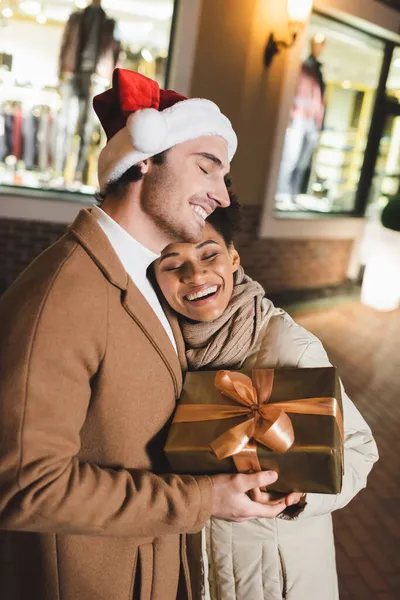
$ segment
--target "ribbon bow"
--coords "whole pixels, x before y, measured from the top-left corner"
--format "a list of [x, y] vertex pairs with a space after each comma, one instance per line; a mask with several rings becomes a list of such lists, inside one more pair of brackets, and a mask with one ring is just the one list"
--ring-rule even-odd
[[288, 414], [326, 415], [334, 417], [337, 421], [341, 438], [344, 438], [343, 418], [337, 400], [332, 397], [319, 397], [270, 403], [274, 376], [274, 369], [253, 370], [253, 381], [247, 376], [239, 372], [217, 371], [214, 382], [223, 395], [235, 401], [239, 406], [216, 405], [179, 405], [173, 422], [189, 422], [224, 419], [241, 416], [246, 417], [243, 422], [225, 432], [211, 443], [211, 447], [218, 459], [233, 457], [238, 471], [257, 471], [261, 470], [257, 454], [256, 442], [268, 447], [276, 453], [284, 453], [293, 445], [295, 438], [292, 422]]

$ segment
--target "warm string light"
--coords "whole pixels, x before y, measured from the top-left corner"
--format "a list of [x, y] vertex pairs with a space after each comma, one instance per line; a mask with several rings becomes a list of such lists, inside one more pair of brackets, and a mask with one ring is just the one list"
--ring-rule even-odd
[[[18, 3], [18, 7], [19, 11], [23, 14], [33, 18], [40, 24], [45, 24], [47, 21], [47, 17], [45, 7], [46, 2], [43, 0], [24, 0]], [[8, 19], [12, 18], [14, 15], [14, 11], [8, 4], [1, 12], [2, 16]]]

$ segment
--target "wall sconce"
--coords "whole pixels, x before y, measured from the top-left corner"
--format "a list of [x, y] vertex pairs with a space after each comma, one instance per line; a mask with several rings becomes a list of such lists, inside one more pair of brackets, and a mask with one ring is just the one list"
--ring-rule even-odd
[[312, 0], [287, 0], [288, 26], [291, 38], [289, 42], [282, 40], [276, 40], [273, 33], [270, 34], [265, 51], [264, 58], [264, 63], [267, 68], [269, 67], [274, 57], [282, 48], [289, 49], [293, 47], [299, 34], [304, 30], [304, 27], [312, 8]]

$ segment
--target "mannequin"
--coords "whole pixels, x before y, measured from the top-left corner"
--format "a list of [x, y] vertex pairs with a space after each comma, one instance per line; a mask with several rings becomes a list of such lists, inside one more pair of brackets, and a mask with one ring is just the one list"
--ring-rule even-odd
[[326, 41], [325, 36], [317, 33], [311, 40], [309, 57], [303, 62], [300, 73], [291, 113], [290, 125], [286, 133], [279, 178], [277, 192], [278, 199], [286, 198], [293, 202], [300, 193], [306, 173], [310, 166], [313, 153], [318, 141], [323, 124], [325, 109], [325, 84], [319, 59], [325, 47]]
[[56, 159], [56, 169], [59, 173], [63, 173], [71, 150], [72, 139], [77, 129], [80, 139], [75, 179], [82, 181], [82, 177], [88, 155], [93, 129], [93, 110], [91, 105], [93, 97], [108, 87], [112, 78], [112, 73], [117, 63], [121, 48], [115, 21], [107, 16], [101, 5], [101, 0], [92, 0], [91, 4], [82, 11], [77, 11], [71, 14], [64, 31], [59, 58], [59, 74], [63, 104], [59, 120], [59, 130], [57, 138]]

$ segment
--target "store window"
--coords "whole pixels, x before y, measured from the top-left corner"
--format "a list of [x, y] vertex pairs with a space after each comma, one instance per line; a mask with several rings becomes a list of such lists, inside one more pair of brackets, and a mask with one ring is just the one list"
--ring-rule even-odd
[[117, 66], [137, 71], [153, 78], [164, 88], [175, 0], [11, 0], [0, 2], [0, 181], [1, 191], [11, 191], [9, 186], [93, 194], [97, 187], [96, 165], [99, 153], [105, 141], [92, 109], [92, 97], [109, 87], [113, 69]]
[[355, 208], [355, 199], [382, 65], [384, 50], [383, 42], [348, 26], [317, 14], [313, 14], [306, 34], [302, 57], [302, 63], [285, 138], [276, 196], [276, 208], [283, 217], [285, 212], [352, 213]]
[[376, 160], [373, 178], [368, 200], [367, 216], [373, 218], [380, 214], [390, 198], [400, 195], [400, 47], [395, 47], [393, 54], [388, 79], [386, 83], [386, 99], [382, 103], [382, 109], [384, 113], [383, 130], [380, 139], [378, 154]]

